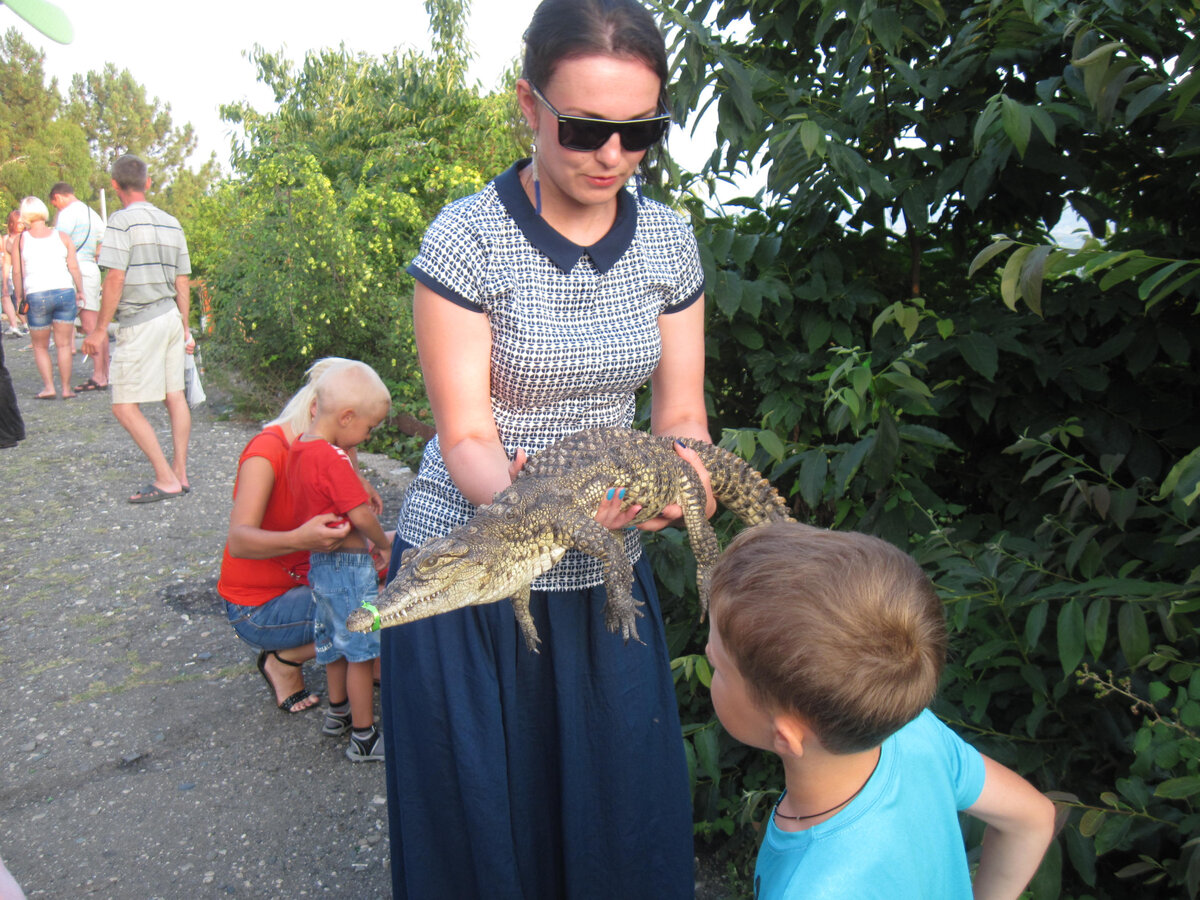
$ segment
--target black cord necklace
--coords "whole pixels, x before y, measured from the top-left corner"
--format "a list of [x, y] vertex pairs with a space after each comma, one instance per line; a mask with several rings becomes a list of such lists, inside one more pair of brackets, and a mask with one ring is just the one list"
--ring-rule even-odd
[[773, 808], [773, 815], [783, 819], [799, 821], [817, 818], [833, 812], [848, 804], [862, 792], [871, 779], [878, 767], [882, 753], [880, 752], [870, 774], [860, 787], [849, 797], [840, 803], [822, 812], [806, 815], [796, 816], [780, 813], [778, 808], [787, 793], [786, 787]]

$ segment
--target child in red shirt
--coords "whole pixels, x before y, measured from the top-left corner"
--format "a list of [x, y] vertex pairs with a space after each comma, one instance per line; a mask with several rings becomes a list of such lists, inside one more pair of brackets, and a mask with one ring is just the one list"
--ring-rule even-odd
[[[361, 444], [384, 418], [391, 407], [390, 394], [376, 372], [364, 363], [356, 362], [326, 376], [318, 384], [311, 426], [290, 446], [287, 477], [294, 493], [294, 513], [299, 523], [328, 512], [348, 519], [353, 527], [335, 551], [310, 553], [309, 583], [317, 603], [315, 630], [317, 662], [326, 666], [330, 706], [322, 732], [334, 736], [353, 730], [346, 756], [353, 761], [371, 761], [384, 759], [384, 743], [374, 723], [374, 663], [380, 654], [378, 633], [351, 633], [345, 626], [346, 616], [365, 602], [374, 604], [378, 594], [377, 566], [390, 555], [390, 542], [369, 504], [369, 498], [346, 451]], [[337, 695], [345, 698], [340, 704], [332, 701]]]

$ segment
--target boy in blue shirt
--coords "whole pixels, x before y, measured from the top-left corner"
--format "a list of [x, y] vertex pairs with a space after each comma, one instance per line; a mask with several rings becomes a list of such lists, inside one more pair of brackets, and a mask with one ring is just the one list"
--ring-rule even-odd
[[[786, 787], [773, 810], [757, 860], [754, 882], [756, 900], [811, 898], [914, 900], [1017, 898], [1035, 872], [1054, 832], [1054, 805], [1023, 778], [965, 744], [926, 708], [935, 695], [947, 644], [943, 607], [922, 570], [909, 556], [883, 540], [859, 533], [827, 531], [793, 522], [778, 522], [746, 530], [726, 550], [711, 573], [711, 631], [706, 653], [714, 669], [711, 688], [715, 710], [728, 733], [745, 743], [777, 754], [783, 762]], [[957, 811], [963, 810], [988, 824], [973, 890]]]

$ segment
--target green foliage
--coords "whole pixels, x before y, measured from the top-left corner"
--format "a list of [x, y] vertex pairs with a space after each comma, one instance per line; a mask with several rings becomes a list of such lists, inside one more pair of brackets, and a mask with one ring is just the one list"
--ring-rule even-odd
[[43, 53], [24, 40], [16, 29], [10, 27], [0, 39], [0, 146], [0, 213], [4, 218], [26, 196], [37, 196], [45, 200], [50, 186], [60, 179], [86, 185], [90, 167], [86, 139], [80, 128], [62, 114], [62, 103], [54, 78], [46, 84]]
[[411, 279], [403, 269], [415, 255], [427, 223], [447, 202], [478, 190], [513, 154], [506, 103], [498, 96], [481, 97], [461, 84], [462, 69], [446, 57], [431, 60], [414, 53], [373, 58], [341, 50], [310, 53], [298, 67], [258, 47], [251, 55], [262, 81], [273, 89], [279, 107], [265, 115], [243, 104], [224, 107], [225, 118], [242, 126], [245, 136], [234, 149], [235, 178], [207, 199], [194, 227], [194, 261], [211, 295], [216, 334], [238, 369], [268, 388], [296, 384], [313, 360], [330, 354], [361, 359], [372, 365], [391, 387], [398, 411], [428, 417], [411, 328]]
[[[111, 165], [118, 157], [126, 153], [136, 154], [147, 163], [153, 183], [148, 198], [186, 220], [199, 194], [216, 178], [218, 170], [215, 154], [196, 173], [187, 168], [186, 163], [197, 143], [190, 123], [178, 128], [173, 125], [169, 105], [162, 105], [158, 98], [149, 98], [145, 88], [136, 81], [128, 70], [118, 70], [114, 64], [106, 63], [101, 71], [72, 76], [66, 117], [83, 128], [95, 166], [89, 181], [89, 197], [109, 187]], [[184, 190], [180, 182], [196, 184], [191, 190]]]
[[[675, 56], [677, 114], [716, 105], [719, 146], [697, 181], [712, 186], [758, 172], [766, 187], [715, 212], [693, 200], [710, 299], [708, 364], [713, 420], [725, 443], [769, 475], [804, 521], [877, 533], [916, 554], [946, 600], [954, 647], [937, 710], [975, 744], [1060, 797], [1070, 818], [1030, 891], [1037, 897], [1197, 896], [1200, 825], [1193, 812], [1197, 743], [1191, 661], [1197, 658], [1199, 450], [1195, 249], [1200, 242], [1195, 166], [1198, 39], [1193, 4], [926, 1], [912, 4], [663, 0]], [[696, 658], [705, 638], [685, 595], [666, 602], [683, 635], [673, 647], [695, 772], [699, 833], [713, 835], [734, 821], [737, 839], [752, 844], [753, 830], [737, 823], [741, 809], [762, 811], [763, 790], [781, 786], [761, 754], [738, 755], [712, 723]], [[1088, 223], [1094, 238], [1077, 251], [1050, 245], [1049, 232], [1069, 210]]]
[[44, 54], [24, 40], [15, 29], [9, 29], [0, 40], [0, 203], [0, 211], [12, 210], [23, 196], [33, 195], [48, 201], [48, 190], [56, 181], [70, 182], [80, 199], [97, 208], [100, 189], [109, 188], [109, 170], [117, 155], [133, 151], [148, 162], [153, 182], [150, 198], [188, 223], [199, 198], [217, 177], [215, 156], [194, 172], [185, 164], [196, 143], [189, 124], [177, 129], [172, 125], [169, 106], [161, 107], [157, 99], [147, 100], [145, 89], [125, 69], [119, 72], [109, 63], [102, 71], [73, 76], [69, 102], [63, 103], [55, 78], [45, 83]]

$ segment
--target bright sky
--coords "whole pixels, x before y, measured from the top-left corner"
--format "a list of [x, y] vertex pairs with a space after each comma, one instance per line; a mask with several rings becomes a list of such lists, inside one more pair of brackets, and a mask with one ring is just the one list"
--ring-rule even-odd
[[[352, 2], [217, 0], [191, 4], [153, 0], [53, 0], [70, 18], [76, 35], [69, 46], [53, 42], [8, 10], [0, 6], [0, 32], [15, 26], [30, 43], [45, 52], [47, 75], [57, 77], [60, 91], [65, 97], [72, 75], [101, 69], [107, 61], [130, 72], [149, 94], [170, 107], [174, 125], [191, 122], [198, 136], [198, 156], [202, 161], [213, 150], [227, 169], [229, 126], [220, 120], [219, 105], [245, 99], [262, 111], [272, 107], [272, 94], [256, 80], [254, 67], [244, 55], [256, 43], [271, 51], [283, 50], [286, 58], [298, 63], [308, 51], [345, 44], [347, 50], [377, 55], [396, 49], [429, 49], [427, 17], [421, 0], [356, 0]], [[469, 29], [476, 56], [470, 75], [490, 90], [521, 51], [521, 38], [537, 0], [474, 0]]]
[[[72, 75], [101, 69], [107, 61], [130, 72], [160, 104], [169, 105], [174, 125], [193, 124], [199, 143], [193, 164], [203, 161], [213, 150], [227, 171], [230, 127], [219, 118], [220, 105], [245, 99], [263, 112], [272, 108], [272, 93], [256, 80], [254, 67], [243, 54], [256, 44], [298, 63], [308, 51], [345, 45], [349, 51], [377, 55], [396, 49], [429, 50], [428, 20], [421, 0], [356, 0], [350, 2], [215, 0], [190, 5], [159, 0], [51, 0], [69, 16], [76, 36], [69, 46], [55, 43], [0, 5], [0, 32], [16, 26], [28, 42], [44, 51], [47, 76], [58, 78], [60, 94], [66, 95]], [[521, 36], [539, 0], [474, 0], [468, 28], [475, 58], [469, 74], [487, 90], [493, 89], [521, 49]], [[676, 128], [671, 137], [672, 153], [686, 165], [693, 161], [682, 129]]]

